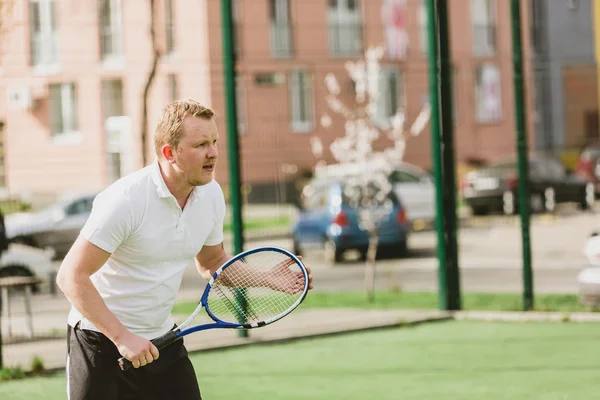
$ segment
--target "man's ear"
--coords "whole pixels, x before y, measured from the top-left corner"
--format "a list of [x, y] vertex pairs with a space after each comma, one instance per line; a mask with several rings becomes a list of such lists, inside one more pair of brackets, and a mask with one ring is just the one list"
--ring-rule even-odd
[[175, 157], [175, 152], [172, 147], [168, 144], [166, 144], [162, 146], [161, 151], [162, 154], [165, 159], [172, 164], [176, 163]]

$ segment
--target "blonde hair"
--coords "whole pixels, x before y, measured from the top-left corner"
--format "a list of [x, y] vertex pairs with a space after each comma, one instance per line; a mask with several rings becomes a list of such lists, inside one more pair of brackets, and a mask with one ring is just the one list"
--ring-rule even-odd
[[177, 149], [182, 135], [182, 122], [186, 116], [191, 116], [201, 118], [208, 120], [215, 116], [214, 111], [208, 108], [203, 106], [197, 101], [191, 99], [171, 101], [163, 110], [162, 115], [157, 125], [154, 136], [155, 146], [157, 155], [161, 155], [161, 149], [165, 144], [169, 144], [173, 149]]

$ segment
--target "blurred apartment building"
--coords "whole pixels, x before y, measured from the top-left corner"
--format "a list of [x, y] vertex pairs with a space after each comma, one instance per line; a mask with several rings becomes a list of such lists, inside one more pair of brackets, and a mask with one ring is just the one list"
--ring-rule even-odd
[[598, 72], [595, 51], [598, 42], [595, 38], [595, 25], [594, 14], [598, 12], [600, 2], [593, 0], [574, 0], [564, 1], [530, 0], [531, 9], [530, 25], [535, 93], [535, 141], [537, 150], [541, 152], [564, 154], [571, 160], [578, 157], [579, 152], [587, 145], [596, 143], [600, 139], [598, 105]]
[[[150, 69], [152, 49], [149, 34], [150, 11], [146, 0], [15, 0], [7, 32], [1, 42], [0, 77], [0, 121], [3, 137], [0, 182], [10, 194], [52, 195], [67, 191], [98, 189], [142, 165], [141, 147], [142, 95]], [[311, 149], [311, 138], [319, 136], [325, 145], [323, 156], [328, 163], [333, 161], [327, 145], [344, 132], [344, 121], [328, 109], [325, 76], [333, 72], [341, 85], [340, 99], [351, 105], [355, 88], [344, 67], [346, 62], [360, 60], [368, 47], [382, 45], [385, 49], [379, 78], [380, 94], [377, 122], [382, 124], [400, 108], [405, 110], [408, 123], [413, 122], [428, 99], [427, 32], [425, 0], [234, 0], [234, 18], [236, 29], [237, 87], [241, 163], [245, 192], [252, 201], [285, 201], [291, 181], [312, 170], [317, 160]], [[462, 0], [450, 2], [456, 152], [459, 163], [478, 158], [489, 160], [508, 157], [515, 152], [510, 2], [501, 0]], [[227, 190], [226, 140], [219, 0], [157, 0], [156, 33], [162, 53], [149, 101], [148, 163], [155, 157], [151, 135], [162, 106], [171, 99], [192, 97], [217, 110], [222, 146], [217, 178]], [[429, 169], [431, 164], [429, 129], [408, 140], [405, 160]], [[524, 53], [530, 55], [530, 6], [523, 1]], [[528, 109], [532, 111], [533, 97], [530, 57], [526, 56]], [[330, 127], [322, 124], [324, 114], [332, 117]], [[533, 116], [528, 121], [530, 135], [533, 129]]]

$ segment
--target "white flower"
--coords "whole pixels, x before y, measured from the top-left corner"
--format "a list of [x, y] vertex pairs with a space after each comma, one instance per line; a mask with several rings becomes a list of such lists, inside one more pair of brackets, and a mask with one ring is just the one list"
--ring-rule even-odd
[[313, 155], [318, 158], [321, 158], [323, 154], [323, 145], [321, 139], [315, 136], [314, 136], [310, 138], [310, 142], [312, 150]]
[[340, 87], [336, 77], [331, 73], [328, 73], [325, 78], [325, 82], [329, 92], [332, 94], [337, 95], [340, 93]]
[[330, 127], [332, 124], [332, 118], [328, 115], [326, 114], [321, 117], [321, 125], [326, 128]]

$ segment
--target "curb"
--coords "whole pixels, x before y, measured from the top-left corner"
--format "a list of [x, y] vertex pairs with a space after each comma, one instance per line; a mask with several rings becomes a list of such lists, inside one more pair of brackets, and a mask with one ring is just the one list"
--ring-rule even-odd
[[522, 312], [507, 312], [503, 311], [493, 312], [461, 311], [451, 312], [452, 319], [459, 320], [488, 321], [491, 322], [572, 322], [595, 323], [600, 323], [600, 313], [570, 312], [538, 312], [534, 311]]
[[379, 324], [370, 326], [352, 328], [336, 331], [323, 332], [303, 335], [296, 335], [282, 338], [263, 340], [250, 338], [243, 342], [231, 344], [219, 345], [204, 349], [188, 350], [189, 354], [194, 354], [225, 350], [246, 347], [252, 345], [265, 345], [290, 343], [299, 341], [337, 336], [372, 331], [384, 330], [388, 329], [413, 327], [427, 323], [442, 322], [454, 319], [452, 316], [440, 316], [436, 317], [428, 317], [411, 320], [406, 320], [400, 319], [396, 322]]

